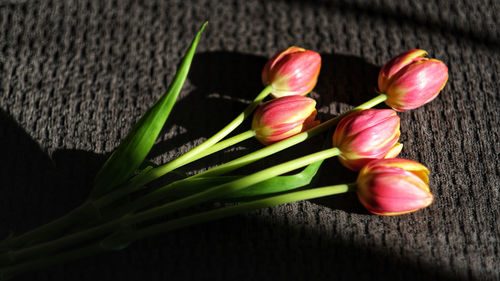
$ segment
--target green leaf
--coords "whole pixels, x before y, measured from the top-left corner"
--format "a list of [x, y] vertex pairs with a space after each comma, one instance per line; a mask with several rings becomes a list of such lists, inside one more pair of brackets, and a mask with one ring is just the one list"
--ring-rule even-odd
[[[294, 175], [280, 176], [275, 177], [251, 186], [247, 188], [231, 194], [224, 198], [224, 201], [245, 201], [249, 198], [254, 199], [255, 196], [258, 196], [283, 192], [288, 191], [308, 185], [312, 180], [318, 171], [323, 161], [319, 161], [309, 165], [300, 172]], [[170, 188], [168, 195], [174, 198], [178, 198], [188, 196], [202, 191], [215, 186], [236, 180], [243, 176], [214, 176], [210, 177], [198, 178], [182, 180], [170, 184]]]
[[205, 23], [201, 28], [187, 51], [181, 63], [173, 81], [165, 94], [151, 107], [148, 110], [134, 126], [118, 147], [107, 160], [96, 177], [94, 188], [91, 194], [91, 198], [97, 198], [110, 191], [114, 188], [126, 182], [140, 166], [150, 151], [168, 117], [186, 79], [199, 39], [207, 23]]
[[322, 159], [321, 161], [315, 162], [309, 165], [305, 168], [299, 173], [292, 175], [282, 176], [278, 176], [264, 181], [251, 186], [247, 188], [231, 194], [226, 197], [229, 198], [244, 198], [264, 195], [284, 192], [299, 188], [310, 184], [312, 180], [318, 171], [323, 161]]

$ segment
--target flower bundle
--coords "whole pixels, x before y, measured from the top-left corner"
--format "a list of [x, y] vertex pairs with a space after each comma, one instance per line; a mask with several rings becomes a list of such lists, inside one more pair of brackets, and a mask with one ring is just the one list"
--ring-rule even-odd
[[[123, 249], [133, 241], [182, 227], [230, 216], [255, 209], [348, 192], [356, 192], [361, 203], [370, 212], [380, 215], [396, 215], [412, 212], [428, 206], [434, 201], [428, 183], [429, 170], [418, 162], [396, 158], [403, 146], [398, 142], [400, 134], [400, 120], [396, 112], [417, 108], [433, 100], [446, 84], [448, 73], [446, 65], [440, 61], [426, 58], [424, 50], [411, 50], [397, 56], [382, 67], [378, 78], [379, 95], [345, 113], [324, 122], [316, 120], [316, 101], [305, 96], [315, 87], [321, 67], [321, 58], [318, 53], [297, 47], [291, 47], [273, 56], [264, 67], [262, 74], [264, 88], [246, 109], [221, 130], [187, 153], [161, 166], [151, 165], [145, 160], [171, 111], [188, 73], [204, 24], [188, 49], [168, 90], [141, 118], [105, 163], [96, 177], [93, 190], [85, 202], [67, 215], [27, 233], [9, 237], [0, 243], [0, 279], [7, 279], [27, 271], [106, 251]], [[180, 167], [252, 137], [256, 137], [265, 147], [218, 166], [152, 190], [145, 188], [147, 184]], [[243, 176], [227, 175], [232, 171], [288, 148], [335, 127], [331, 147]], [[309, 184], [324, 160], [336, 156], [347, 169], [360, 172], [356, 182], [296, 190]], [[188, 215], [174, 215], [181, 211], [204, 203], [229, 200], [235, 203]], [[236, 136], [225, 138], [254, 112], [251, 129]], [[370, 109], [384, 101], [391, 109]], [[305, 168], [296, 174], [282, 175], [300, 168]], [[272, 100], [263, 102], [271, 94]]]

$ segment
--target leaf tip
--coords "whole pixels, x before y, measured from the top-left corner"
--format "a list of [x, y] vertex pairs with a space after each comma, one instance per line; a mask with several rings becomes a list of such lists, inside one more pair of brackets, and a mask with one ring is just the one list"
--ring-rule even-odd
[[208, 21], [205, 21], [199, 31], [199, 33], [202, 33], [208, 24]]

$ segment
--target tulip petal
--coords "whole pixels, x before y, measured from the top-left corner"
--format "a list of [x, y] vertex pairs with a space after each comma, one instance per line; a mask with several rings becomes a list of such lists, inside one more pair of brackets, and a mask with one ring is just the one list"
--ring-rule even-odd
[[429, 181], [429, 176], [430, 172], [426, 166], [422, 165], [422, 164], [411, 160], [403, 159], [386, 159], [386, 160], [378, 162], [378, 165], [383, 165], [387, 167], [394, 167], [406, 170], [414, 174], [427, 184]]
[[297, 52], [302, 52], [306, 50], [304, 49], [299, 47], [293, 46], [281, 51], [273, 56], [266, 64], [264, 67], [262, 74], [262, 81], [264, 85], [266, 85], [270, 84], [270, 80], [269, 73], [270, 69], [274, 68], [277, 62], [278, 62], [286, 55]]
[[387, 87], [390, 83], [391, 78], [397, 73], [404, 67], [413, 62], [421, 59], [427, 55], [427, 52], [424, 50], [417, 49], [413, 49], [400, 54], [392, 59], [381, 68], [378, 79], [378, 84], [380, 91], [385, 92]]
[[396, 143], [393, 147], [384, 157], [384, 159], [394, 158], [398, 156], [402, 150], [403, 148], [403, 144], [399, 143]]

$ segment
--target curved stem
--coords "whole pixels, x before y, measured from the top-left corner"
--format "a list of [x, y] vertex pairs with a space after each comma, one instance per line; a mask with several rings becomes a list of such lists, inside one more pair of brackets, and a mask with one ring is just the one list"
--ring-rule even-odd
[[384, 94], [380, 94], [380, 95], [360, 105], [317, 126], [309, 130], [268, 146], [252, 153], [246, 155], [234, 160], [200, 173], [192, 177], [204, 177], [224, 174], [232, 171], [249, 164], [268, 156], [283, 150], [308, 139], [334, 126], [344, 117], [355, 111], [367, 109], [371, 108], [386, 100], [387, 96]]
[[259, 94], [249, 106], [232, 121], [221, 130], [201, 144], [191, 150], [183, 155], [159, 167], [153, 169], [147, 174], [150, 174], [150, 178], [153, 180], [185, 164], [189, 163], [191, 159], [195, 158], [195, 156], [202, 152], [206, 149], [215, 144], [226, 136], [239, 126], [255, 109], [259, 105], [262, 100], [270, 94], [272, 90], [272, 86], [268, 84]]
[[[186, 181], [198, 178], [214, 176], [225, 174], [256, 161], [273, 154], [299, 143], [308, 139], [328, 129], [337, 124], [338, 121], [347, 115], [355, 111], [371, 108], [386, 100], [386, 94], [381, 94], [376, 97], [356, 107], [345, 113], [331, 119], [307, 131], [291, 137], [236, 159], [193, 176], [192, 176], [180, 181]], [[169, 184], [155, 190], [141, 198], [131, 207], [130, 211], [139, 209], [158, 200], [158, 198], [163, 198], [166, 193], [168, 193], [173, 185]]]
[[[254, 136], [254, 132], [250, 130], [221, 142], [216, 143], [229, 134], [237, 127], [251, 114], [264, 98], [268, 96], [273, 89], [270, 85], [265, 87], [247, 108], [225, 127], [213, 136], [192, 150], [176, 159], [160, 167], [151, 170], [146, 173], [140, 174], [124, 185], [116, 189], [112, 192], [96, 200], [90, 201], [93, 208], [101, 208], [110, 204], [120, 198], [133, 192], [162, 175], [179, 167], [218, 151], [227, 147]], [[71, 222], [76, 218], [84, 211], [88, 204], [86, 202], [69, 213], [57, 219], [52, 222], [39, 227], [20, 236], [0, 242], [0, 248], [16, 248], [33, 241], [43, 241], [59, 233], [71, 225]]]
[[180, 218], [132, 232], [120, 236], [120, 243], [125, 242], [130, 242], [147, 237], [165, 232], [187, 226], [219, 219], [235, 215], [253, 210], [267, 207], [271, 207], [292, 202], [301, 201], [338, 194], [355, 191], [355, 183], [345, 184], [321, 187], [306, 190], [287, 193], [287, 194], [271, 196], [263, 199], [238, 204], [238, 205], [222, 208]]
[[211, 200], [244, 188], [273, 177], [305, 166], [311, 163], [339, 155], [340, 152], [338, 148], [332, 148], [298, 158], [263, 170], [248, 176], [246, 176], [228, 183], [219, 185], [202, 192], [171, 202], [165, 204], [133, 215], [128, 215], [123, 217], [83, 231], [60, 238], [56, 240], [0, 255], [0, 260], [4, 259], [14, 261], [26, 259], [35, 256], [40, 256], [58, 251], [67, 247], [97, 238], [104, 235], [117, 231], [122, 227], [126, 228], [137, 223], [169, 214], [173, 212], [187, 208], [196, 204], [206, 202]]
[[207, 149], [214, 145], [230, 133], [242, 123], [253, 111], [260, 103], [261, 101], [271, 93], [272, 88], [269, 84], [262, 91], [246, 109], [220, 131], [204, 142], [181, 156], [161, 166], [152, 169], [146, 173], [133, 179], [131, 183], [119, 188], [112, 192], [95, 201], [95, 204], [99, 207], [106, 206], [120, 198], [133, 192], [136, 191], [144, 185], [162, 176], [171, 171], [202, 157], [197, 158], [198, 154], [202, 153]]
[[322, 160], [336, 156], [340, 154], [340, 150], [335, 147], [329, 149], [323, 150], [319, 152], [311, 154], [271, 167], [233, 181], [209, 189], [192, 195], [134, 215], [129, 216], [126, 220], [126, 224], [132, 224], [162, 216], [187, 208], [194, 205], [212, 200], [245, 188], [254, 184], [308, 165], [314, 162]]
[[[196, 175], [193, 177], [220, 175], [234, 170], [292, 146], [310, 138], [330, 128], [335, 125], [344, 117], [354, 111], [368, 109], [379, 104], [387, 99], [386, 95], [382, 93], [374, 98], [352, 109], [321, 124], [307, 131], [291, 137], [234, 160]], [[114, 192], [100, 199], [95, 202], [96, 206], [100, 207], [108, 205], [118, 199], [136, 190], [147, 183], [181, 166], [197, 159], [195, 155], [191, 155], [196, 150], [207, 143], [218, 134], [222, 132], [238, 119], [238, 125], [254, 110], [258, 103], [253, 108], [252, 106], [256, 101], [260, 101], [268, 95], [267, 91], [271, 91], [271, 87], [267, 86], [247, 109], [228, 125], [218, 133], [211, 138], [192, 150], [176, 159], [162, 166], [153, 169], [139, 178], [135, 179], [133, 183], [123, 188], [118, 189]], [[186, 157], [192, 161], [182, 163], [182, 157]]]
[[236, 144], [240, 142], [244, 141], [255, 136], [255, 131], [251, 129], [232, 137], [225, 140], [219, 142], [211, 146], [192, 158], [191, 161], [192, 162], [219, 151]]
[[[310, 130], [264, 148], [260, 150], [199, 174], [195, 176], [219, 175], [236, 169], [301, 142], [335, 125], [341, 118], [354, 111], [357, 110], [370, 108], [386, 100], [387, 96], [381, 93], [380, 95], [365, 103], [343, 114], [329, 120]], [[115, 220], [83, 232], [66, 236], [59, 239], [23, 249], [24, 250], [14, 251], [14, 253], [21, 251], [27, 254], [33, 252], [50, 250], [54, 245], [59, 249], [71, 244], [75, 241], [82, 241], [89, 237], [94, 237], [112, 230], [118, 226], [121, 220]], [[23, 239], [16, 238], [2, 242], [1, 247], [12, 248], [12, 245], [21, 245], [32, 240], [34, 238], [47, 237], [47, 234], [56, 233], [60, 233], [69, 223], [75, 219], [75, 216], [70, 214], [59, 219], [53, 224], [48, 224], [40, 227], [35, 230], [22, 235]], [[154, 179], [139, 175], [129, 186], [122, 189], [118, 189], [114, 192], [103, 198], [103, 201], [93, 203], [102, 203], [98, 207], [112, 202], [118, 198], [134, 190]], [[210, 190], [185, 198], [186, 199], [203, 194], [206, 192], [214, 192]], [[11, 251], [7, 257], [13, 257]], [[161, 170], [165, 171], [165, 164]], [[196, 201], [201, 199], [196, 197]], [[261, 93], [259, 96], [265, 95]], [[316, 159], [312, 162], [320, 160]]]
[[[116, 237], [117, 241], [111, 241], [116, 243], [121, 241], [130, 242], [143, 238], [155, 235], [180, 228], [224, 218], [232, 216], [253, 210], [267, 207], [271, 207], [279, 205], [298, 201], [307, 200], [353, 191], [355, 184], [342, 184], [311, 189], [284, 194], [244, 203], [233, 206], [222, 208], [180, 218], [167, 222], [152, 226], [120, 236]], [[0, 269], [0, 278], [7, 279], [14, 276], [28, 271], [42, 268], [80, 258], [100, 253], [107, 249], [96, 243], [89, 246], [48, 257], [44, 257], [36, 260]]]
[[[192, 158], [191, 161], [195, 161], [209, 155], [243, 141], [256, 135], [254, 130], [249, 130], [228, 139], [220, 142], [210, 147], [201, 153]], [[147, 200], [149, 198], [156, 198], [155, 201], [157, 201], [164, 197], [159, 194], [164, 192], [156, 193], [157, 189], [148, 194], [144, 195], [145, 196], [139, 199], [139, 200], [143, 198]], [[172, 186], [181, 184], [188, 181], [192, 179], [192, 176], [187, 178], [183, 179], [168, 184], [168, 186]], [[135, 204], [126, 210], [129, 212], [136, 210], [144, 206], [142, 204]], [[102, 205], [100, 207], [107, 205], [108, 202], [104, 201], [97, 202]], [[159, 189], [165, 189], [165, 185], [164, 187]]]

